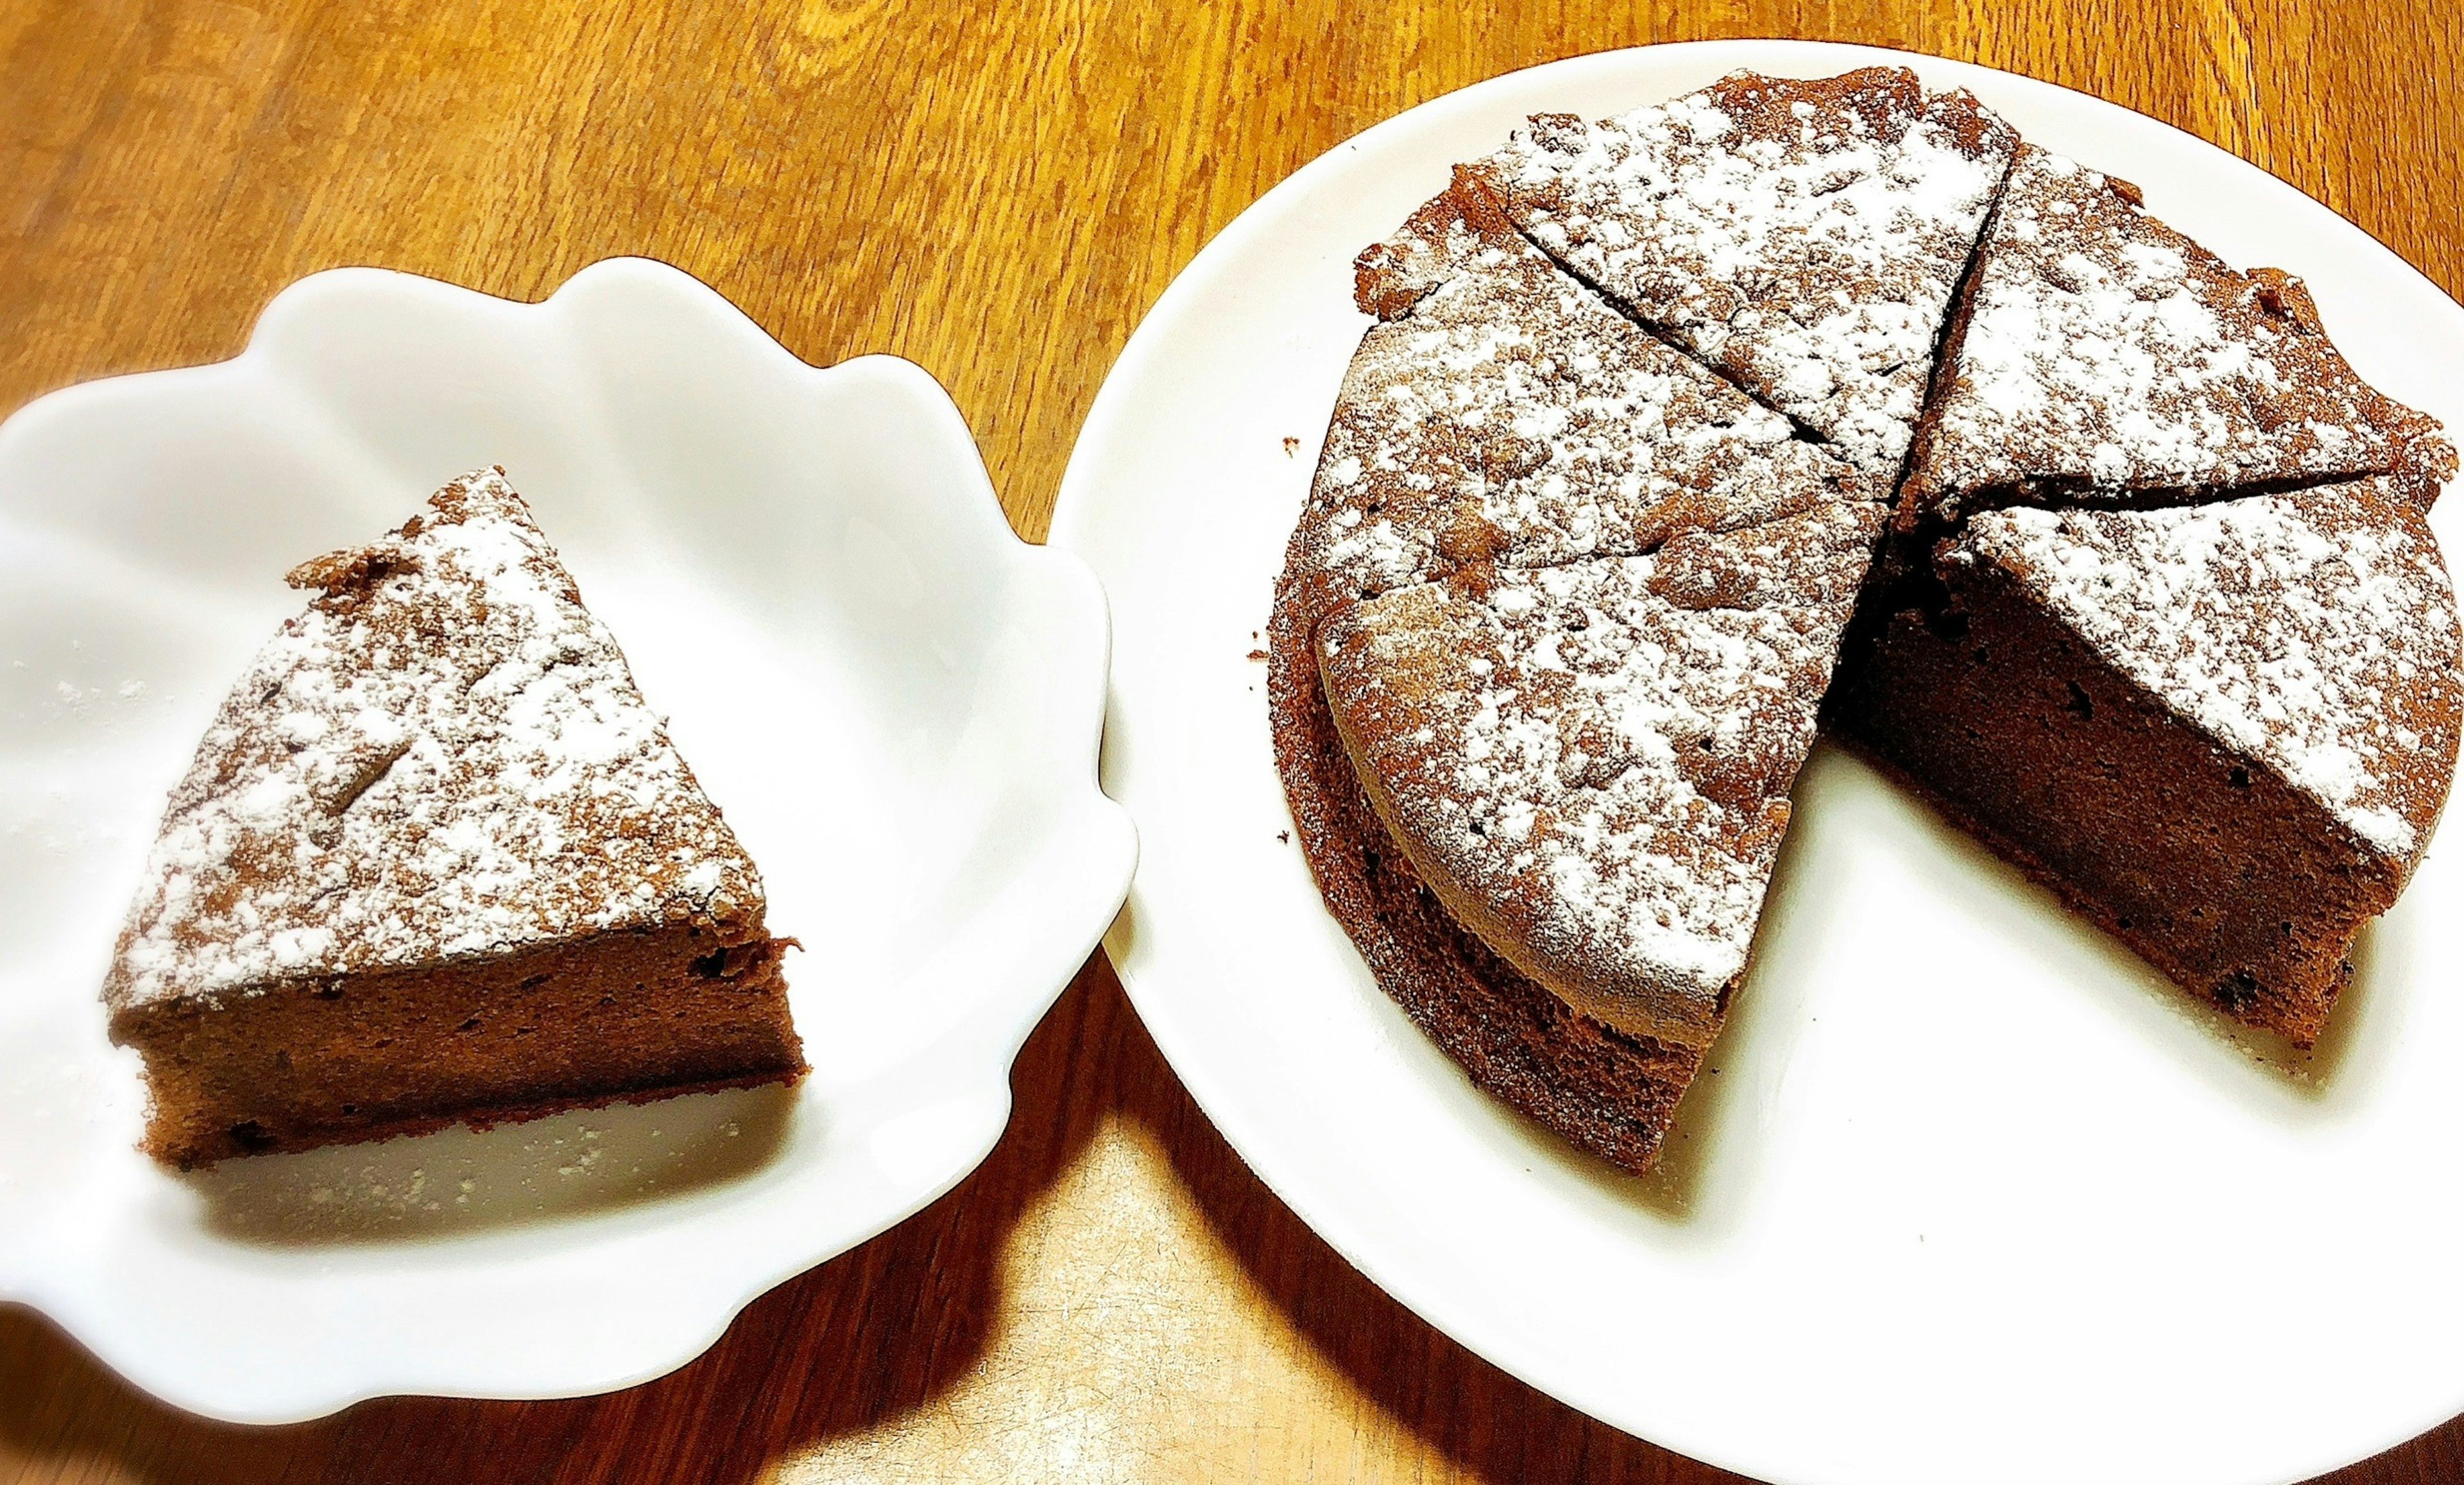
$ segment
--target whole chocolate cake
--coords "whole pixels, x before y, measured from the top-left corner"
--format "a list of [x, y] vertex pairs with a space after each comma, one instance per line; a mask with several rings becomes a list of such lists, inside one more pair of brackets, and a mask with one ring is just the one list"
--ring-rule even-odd
[[1794, 780], [1821, 721], [2201, 999], [2306, 1047], [2330, 1015], [2356, 933], [2400, 893], [2444, 805], [2464, 710], [2455, 601], [2424, 513], [2455, 462], [2435, 423], [2371, 389], [2337, 352], [2300, 283], [2271, 269], [2239, 273], [2145, 212], [2135, 189], [2029, 144], [1967, 94], [1929, 95], [1904, 68], [1805, 81], [1739, 74], [1697, 94], [1595, 123], [1544, 114], [1357, 260], [1356, 301], [1375, 319], [1353, 360], [1275, 598], [1268, 692], [1278, 763], [1312, 872], [1381, 984], [1482, 1086], [1620, 1166], [1646, 1169], [1746, 974]]

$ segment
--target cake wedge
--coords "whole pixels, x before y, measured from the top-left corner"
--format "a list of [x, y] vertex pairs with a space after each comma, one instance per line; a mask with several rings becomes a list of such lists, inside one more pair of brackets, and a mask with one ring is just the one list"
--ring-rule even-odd
[[803, 1068], [759, 874], [636, 689], [627, 664], [499, 469], [455, 479], [386, 538], [301, 564], [289, 579], [314, 596], [254, 658], [223, 703], [169, 803], [102, 992], [114, 1039], [142, 1053], [152, 1101], [145, 1148], [172, 1166], [551, 1112], [569, 1106], [801, 1078]]
[[1889, 481], [1899, 478], [1950, 304], [2017, 143], [2013, 130], [1964, 90], [1928, 94], [1910, 70], [1877, 66], [1815, 80], [1736, 73], [1699, 92], [1595, 122], [1563, 114], [1536, 115], [1498, 152], [1469, 168], [1530, 239], [1630, 316], [1824, 442], [1861, 472]]
[[2018, 504], [2168, 505], [2373, 475], [2391, 475], [2426, 494], [2453, 473], [2456, 456], [2435, 422], [2370, 387], [2337, 351], [2303, 283], [2274, 268], [2243, 273], [2145, 210], [2136, 187], [2032, 144], [2020, 147], [1950, 330], [1903, 494], [1902, 526], [1954, 521], [1969, 511]]
[[1531, 584], [1551, 567], [1603, 568], [1712, 533], [1738, 532], [1825, 512], [1870, 533], [1888, 492], [1721, 378], [1634, 324], [1518, 234], [1489, 193], [1459, 170], [1450, 186], [1356, 260], [1355, 302], [1375, 319], [1353, 358], [1276, 594], [1269, 627], [1268, 687], [1275, 754], [1303, 850], [1326, 900], [1387, 993], [1479, 1085], [1580, 1146], [1637, 1172], [1651, 1165], [1709, 1038], [1698, 1015], [1691, 1042], [1617, 1029], [1537, 980], [1448, 911], [1377, 811], [1330, 708], [1317, 642], [1330, 617], [1422, 585]]
[[2450, 579], [2412, 487], [2380, 477], [2185, 506], [2127, 511], [2017, 507], [1981, 513], [1935, 547], [1920, 572], [1870, 606], [1828, 706], [1827, 721], [1959, 823], [2199, 998], [2305, 1048], [2323, 1033], [2363, 927], [2393, 906], [2431, 837], [2453, 778], [2464, 709], [2464, 641]]
[[1646, 552], [1681, 530], [1730, 530], [1822, 504], [1859, 478], [1827, 451], [1797, 439], [1788, 422], [1627, 320], [1517, 233], [1489, 196], [1459, 171], [1449, 187], [1419, 209], [1394, 236], [1364, 251], [1355, 262], [1355, 303], [1376, 317], [1352, 358], [1300, 526], [1295, 569], [1348, 601], [1484, 564], [1522, 568]]
[[1430, 582], [1337, 609], [1319, 628], [1320, 667], [1331, 712], [1377, 816], [1448, 911], [1523, 973], [1584, 1015], [1626, 1035], [1700, 1050], [1715, 1039], [1749, 961], [1766, 890], [1791, 817], [1790, 792], [1815, 736], [1815, 718], [1883, 516], [1872, 502], [1848, 501], [1739, 532], [1683, 534], [1650, 555], [1506, 574], [1484, 585]]

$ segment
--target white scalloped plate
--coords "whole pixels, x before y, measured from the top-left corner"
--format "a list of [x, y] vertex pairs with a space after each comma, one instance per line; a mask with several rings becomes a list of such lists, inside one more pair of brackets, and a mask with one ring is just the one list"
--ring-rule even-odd
[[[1101, 392], [1064, 482], [1051, 539], [1086, 556], [1108, 583], [1117, 625], [1104, 782], [1137, 816], [1145, 850], [1127, 911], [1107, 944], [1141, 1015], [1201, 1105], [1271, 1188], [1364, 1272], [1434, 1324], [1522, 1379], [1606, 1421], [1707, 1461], [1790, 1485], [1971, 1485], [1978, 1480], [2224, 1485], [2299, 1478], [2386, 1448], [2464, 1409], [2464, 1187], [2454, 1171], [2464, 1134], [2464, 877], [2451, 844], [2377, 931], [2316, 1080], [2288, 1078], [1846, 757], [1816, 753], [1749, 984], [1660, 1178], [1634, 1183], [1570, 1152], [1477, 1092], [1378, 991], [1312, 887], [1276, 782], [1253, 647], [1361, 317], [1352, 308], [1350, 260], [1532, 110], [1603, 115], [1676, 95], [1739, 66], [1813, 76], [1876, 62], [1913, 64], [1934, 86], [1969, 85], [2035, 139], [2136, 180], [2154, 209], [2237, 263], [2277, 263], [2309, 276], [2326, 318], [2365, 376], [2464, 428], [2464, 312], [2386, 249], [2291, 187], [2184, 133], [2082, 95], [1972, 66], [1850, 47], [1740, 41], [1600, 54], [1497, 78], [1418, 108], [1335, 148], [1264, 197], [1207, 248], [1156, 305]], [[2434, 523], [2457, 553], [2464, 496], [2451, 495]]]
[[[691, 1360], [758, 1294], [911, 1215], [979, 1164], [1006, 1123], [1013, 1056], [1116, 911], [1136, 852], [1129, 819], [1094, 783], [1108, 641], [1103, 595], [1080, 560], [1015, 538], [956, 406], [925, 371], [889, 356], [805, 366], [709, 289], [664, 264], [613, 259], [526, 306], [382, 270], [321, 273], [279, 295], [233, 361], [90, 383], [39, 400], [0, 426], [0, 1296], [40, 1308], [134, 1383], [186, 1409], [237, 1421], [298, 1420], [380, 1393], [564, 1396], [633, 1385]], [[505, 465], [768, 880], [771, 927], [807, 946], [789, 961], [793, 1009], [814, 1073], [799, 1089], [738, 1092], [226, 1165], [178, 1179], [135, 1153], [143, 1102], [135, 1055], [108, 1047], [96, 992], [162, 802], [227, 685], [298, 599], [280, 580], [294, 561], [381, 534], [451, 475], [486, 462]]]

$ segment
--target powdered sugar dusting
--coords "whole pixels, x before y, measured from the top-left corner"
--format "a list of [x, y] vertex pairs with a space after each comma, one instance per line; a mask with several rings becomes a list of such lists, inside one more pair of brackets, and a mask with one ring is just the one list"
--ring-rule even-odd
[[1331, 705], [1395, 832], [1465, 921], [1502, 938], [1499, 950], [1592, 1015], [1641, 1034], [1699, 1046], [1716, 1035], [1727, 990], [1743, 969], [1789, 814], [1788, 793], [1814, 737], [1815, 715], [1881, 517], [1875, 506], [1847, 500], [1739, 533], [1681, 535], [1657, 554], [1505, 573], [1483, 594], [1440, 583], [1406, 588], [1339, 610], [1321, 626], [1321, 666]]
[[2243, 275], [2139, 208], [2131, 188], [2031, 144], [2020, 151], [1979, 259], [1969, 314], [1916, 459], [1910, 496], [1920, 508], [1953, 515], [1971, 492], [2040, 480], [2115, 491], [2199, 487], [2221, 491], [2249, 484], [2387, 472], [2443, 479], [2453, 462], [2433, 423], [2369, 389], [2334, 349], [2299, 284], [2269, 269]]
[[1641, 319], [1834, 444], [1867, 473], [1895, 477], [1911, 437], [1944, 317], [2016, 142], [2009, 128], [1964, 92], [1927, 98], [1910, 71], [1875, 68], [1812, 83], [1738, 74], [1708, 90], [1589, 125], [1570, 116], [1537, 116], [1496, 156], [1476, 168], [1535, 242]]
[[2007, 510], [1976, 516], [1952, 551], [1952, 560], [1991, 560], [2010, 572], [2117, 667], [2225, 747], [2267, 767], [2322, 804], [2364, 843], [2409, 864], [2437, 816], [2454, 756], [2460, 638], [2453, 596], [2433, 538], [2411, 503], [2389, 480], [2372, 481], [2147, 512]]
[[457, 479], [392, 537], [302, 566], [293, 581], [324, 590], [261, 650], [228, 697], [170, 802], [105, 992], [114, 1011], [172, 997], [257, 993], [273, 983], [467, 956], [699, 914], [759, 919], [764, 899], [758, 874], [641, 698], [614, 639], [582, 605], [576, 588], [500, 470]]
[[1526, 567], [1643, 551], [1681, 528], [1723, 529], [1770, 519], [1825, 499], [1849, 471], [1822, 450], [1794, 438], [1788, 423], [1635, 327], [1521, 238], [1483, 199], [1459, 187], [1426, 206], [1396, 238], [1362, 254], [1361, 299], [1389, 319], [1369, 331], [1350, 366], [1302, 526], [1309, 562], [1347, 597], [1382, 592], [1481, 560]]

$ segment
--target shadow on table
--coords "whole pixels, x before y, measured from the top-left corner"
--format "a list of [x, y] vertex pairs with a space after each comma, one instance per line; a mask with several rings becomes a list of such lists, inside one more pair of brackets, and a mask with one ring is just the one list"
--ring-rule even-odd
[[[667, 1378], [608, 1397], [521, 1405], [400, 1398], [364, 1404], [336, 1418], [284, 1429], [240, 1430], [191, 1420], [132, 1391], [37, 1318], [0, 1308], [0, 1469], [33, 1476], [187, 1482], [336, 1479], [365, 1485], [524, 1481], [689, 1481], [750, 1485], [781, 1458], [896, 1419], [954, 1390], [986, 1354], [999, 1310], [1001, 1254], [1023, 1214], [1084, 1152], [1107, 1118], [1123, 1115], [1151, 1129], [1213, 1229], [1266, 1296], [1353, 1387], [1471, 1475], [1490, 1481], [1573, 1479], [1697, 1485], [1736, 1479], [1618, 1433], [1519, 1384], [1422, 1323], [1352, 1269], [1273, 1197], [1204, 1121], [1131, 1012], [1108, 966], [1098, 961], [1082, 973], [1023, 1050], [1014, 1076], [1018, 1108], [1001, 1146], [959, 1189], [902, 1226], [757, 1300], [709, 1353]], [[2385, 1485], [2464, 1477], [2464, 1419], [2332, 1479], [2339, 1485]]]

